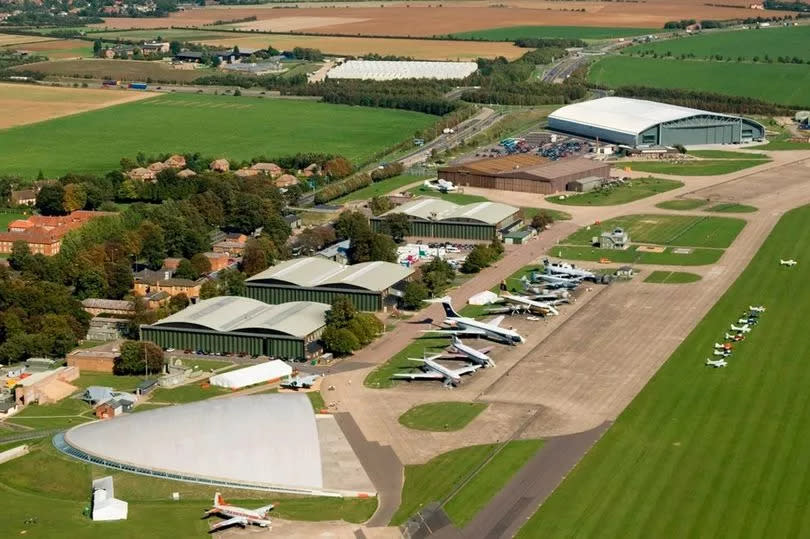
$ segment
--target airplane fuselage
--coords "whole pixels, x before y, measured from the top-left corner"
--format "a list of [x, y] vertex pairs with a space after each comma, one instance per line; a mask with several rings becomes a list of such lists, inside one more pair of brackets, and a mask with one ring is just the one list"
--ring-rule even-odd
[[516, 344], [525, 342], [525, 339], [516, 332], [512, 330], [501, 328], [484, 322], [480, 322], [470, 318], [462, 317], [450, 317], [446, 321], [462, 329], [474, 329], [484, 332], [486, 336], [507, 342], [510, 344]]
[[492, 365], [493, 363], [491, 358], [486, 354], [474, 348], [457, 341], [452, 344], [457, 352], [463, 355], [468, 359], [478, 364], [487, 365]]

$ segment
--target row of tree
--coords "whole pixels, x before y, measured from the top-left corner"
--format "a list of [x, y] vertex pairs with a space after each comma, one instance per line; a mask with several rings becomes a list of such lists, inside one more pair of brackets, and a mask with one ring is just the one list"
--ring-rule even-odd
[[688, 107], [709, 110], [721, 113], [761, 115], [792, 115], [792, 110], [787, 107], [747, 97], [733, 96], [704, 91], [666, 88], [656, 88], [641, 86], [623, 86], [615, 89], [615, 95], [653, 100]]

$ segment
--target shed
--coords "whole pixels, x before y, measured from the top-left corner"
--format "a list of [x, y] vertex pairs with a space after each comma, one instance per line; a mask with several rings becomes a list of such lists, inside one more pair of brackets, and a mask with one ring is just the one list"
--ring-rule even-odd
[[89, 386], [82, 395], [81, 398], [85, 401], [94, 406], [108, 401], [113, 398], [112, 392], [112, 388], [100, 386]]
[[209, 380], [211, 385], [233, 389], [237, 389], [261, 383], [277, 381], [292, 375], [292, 367], [280, 360], [273, 360], [264, 363], [226, 372], [213, 376]]
[[512, 231], [504, 235], [503, 239], [505, 244], [510, 245], [519, 245], [524, 243], [533, 236], [537, 232], [533, 229], [529, 227], [513, 231]]
[[136, 395], [141, 396], [149, 394], [153, 390], [157, 387], [158, 382], [154, 378], [149, 380], [144, 380], [140, 382], [136, 385], [135, 391]]
[[98, 479], [92, 481], [92, 503], [91, 518], [95, 521], [103, 521], [126, 520], [128, 512], [128, 503], [114, 498], [114, 494], [113, 479], [111, 475]]
[[585, 178], [573, 180], [566, 185], [566, 190], [576, 192], [589, 192], [601, 186], [604, 180], [600, 177], [590, 176]]

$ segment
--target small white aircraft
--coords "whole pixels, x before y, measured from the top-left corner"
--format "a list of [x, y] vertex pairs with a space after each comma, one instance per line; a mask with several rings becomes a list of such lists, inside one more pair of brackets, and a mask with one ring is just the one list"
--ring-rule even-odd
[[248, 525], [254, 525], [262, 527], [270, 527], [271, 521], [265, 517], [275, 506], [271, 504], [254, 509], [248, 509], [230, 505], [224, 500], [219, 492], [216, 492], [214, 496], [213, 507], [204, 513], [203, 519], [207, 518], [213, 515], [218, 515], [227, 519], [216, 524], [210, 528], [209, 533], [213, 532], [236, 525], [240, 526], [244, 528]]
[[457, 337], [453, 335], [451, 346], [447, 348], [449, 352], [463, 357], [476, 364], [478, 364], [484, 367], [494, 367], [495, 364], [491, 357], [486, 354], [494, 348], [490, 346], [485, 348], [477, 349], [465, 344]]
[[313, 375], [301, 376], [300, 375], [290, 379], [287, 381], [280, 384], [282, 388], [298, 390], [299, 389], [307, 389], [313, 386], [317, 380], [322, 375], [316, 374]]
[[539, 312], [540, 314], [557, 316], [560, 312], [548, 303], [534, 300], [527, 297], [508, 294], [501, 294], [500, 298], [505, 301], [511, 304], [520, 306], [531, 312]]
[[451, 182], [443, 179], [439, 179], [435, 181], [427, 180], [423, 182], [424, 187], [445, 193], [457, 191], [457, 187]]
[[724, 337], [726, 340], [733, 341], [741, 341], [744, 337], [743, 335], [739, 333], [733, 335], [726, 332]]
[[780, 260], [780, 265], [791, 267], [798, 264], [797, 260], [791, 259], [786, 260], [780, 259]]
[[396, 379], [421, 380], [443, 380], [444, 387], [454, 387], [461, 383], [461, 375], [468, 374], [474, 372], [482, 366], [480, 365], [467, 364], [467, 366], [457, 369], [451, 369], [440, 364], [436, 360], [442, 357], [442, 353], [421, 359], [407, 358], [411, 361], [423, 362], [422, 371], [417, 373], [396, 373], [391, 376]]
[[715, 368], [720, 368], [725, 367], [729, 364], [724, 359], [712, 360], [708, 357], [706, 360], [706, 366], [709, 366]]
[[733, 331], [737, 331], [743, 333], [748, 333], [752, 330], [748, 324], [745, 324], [741, 326], [736, 326], [733, 324], [731, 324], [730, 329]]
[[713, 355], [726, 357], [732, 354], [730, 349], [721, 349], [719, 350], [715, 350], [713, 351]]
[[715, 343], [713, 348], [720, 350], [730, 350], [732, 347], [730, 343]]
[[543, 263], [546, 274], [567, 276], [584, 279], [596, 280], [597, 276], [593, 272], [579, 268], [574, 265], [563, 262], [554, 263], [549, 261], [548, 259], [544, 259]]
[[446, 299], [441, 302], [446, 314], [445, 324], [449, 327], [423, 331], [429, 333], [435, 333], [455, 335], [475, 335], [493, 339], [513, 345], [520, 343], [524, 343], [525, 339], [514, 330], [500, 327], [506, 316], [499, 316], [488, 322], [483, 322], [475, 320], [474, 318], [464, 317], [455, 312], [450, 302]]
[[766, 310], [765, 306], [759, 305], [761, 306], [749, 306], [749, 310], [753, 312], [762, 313]]

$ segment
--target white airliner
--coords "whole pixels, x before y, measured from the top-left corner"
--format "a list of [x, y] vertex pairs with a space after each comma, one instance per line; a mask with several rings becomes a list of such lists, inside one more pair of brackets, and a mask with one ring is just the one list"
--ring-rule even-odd
[[765, 306], [759, 305], [761, 306], [749, 306], [749, 309], [750, 311], [760, 313], [765, 312], [766, 309]]
[[709, 367], [718, 368], [725, 367], [729, 364], [724, 359], [712, 360], [708, 358], [706, 360], [706, 366], [711, 366]]
[[780, 259], [780, 264], [786, 266], [791, 267], [798, 264], [797, 260], [791, 259], [786, 260]]
[[272, 510], [275, 505], [271, 504], [254, 509], [248, 509], [230, 505], [224, 500], [218, 491], [214, 496], [213, 507], [204, 513], [203, 519], [213, 515], [217, 515], [227, 518], [216, 524], [210, 528], [209, 533], [213, 532], [236, 525], [243, 527], [250, 525], [254, 525], [262, 527], [270, 527], [271, 521], [266, 518], [268, 512]]
[[551, 304], [534, 300], [527, 297], [508, 294], [501, 294], [501, 298], [505, 301], [512, 304], [524, 307], [527, 310], [533, 312], [538, 312], [545, 315], [551, 315], [555, 316], [559, 315], [559, 311], [552, 306]]
[[486, 354], [491, 351], [493, 347], [488, 347], [477, 349], [463, 343], [459, 338], [454, 335], [452, 338], [452, 343], [448, 350], [450, 352], [463, 357], [476, 364], [478, 364], [484, 367], [494, 367], [495, 364], [491, 357]]
[[546, 273], [553, 275], [567, 275], [573, 277], [584, 279], [596, 280], [597, 276], [592, 272], [579, 268], [574, 265], [562, 262], [555, 263], [551, 262], [547, 259], [544, 259], [543, 262]]
[[451, 369], [440, 364], [436, 360], [443, 357], [441, 353], [433, 356], [421, 359], [407, 358], [411, 361], [416, 361], [423, 362], [422, 371], [417, 373], [396, 373], [391, 376], [396, 379], [421, 380], [443, 380], [444, 386], [447, 387], [456, 386], [461, 383], [461, 375], [468, 374], [474, 372], [482, 366], [470, 364], [466, 366], [458, 369]]
[[442, 304], [446, 314], [445, 324], [450, 327], [428, 330], [424, 332], [458, 335], [475, 335], [493, 339], [513, 345], [520, 343], [524, 343], [525, 339], [514, 330], [500, 327], [500, 323], [505, 319], [505, 316], [499, 316], [493, 319], [489, 323], [475, 320], [474, 318], [464, 317], [455, 312], [449, 301], [443, 300]]
[[731, 324], [730, 329], [733, 331], [737, 331], [743, 333], [748, 333], [752, 330], [748, 324], [745, 324], [741, 326], [736, 326], [733, 324]]

